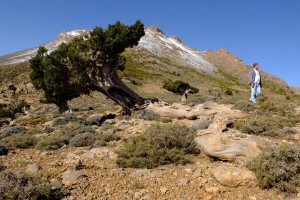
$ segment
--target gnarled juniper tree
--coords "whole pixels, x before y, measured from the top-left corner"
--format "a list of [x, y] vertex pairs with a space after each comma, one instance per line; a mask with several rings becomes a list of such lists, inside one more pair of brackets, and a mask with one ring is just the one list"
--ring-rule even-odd
[[125, 58], [120, 55], [126, 48], [135, 46], [144, 34], [144, 25], [138, 19], [133, 25], [127, 26], [119, 22], [119, 21], [112, 25], [108, 25], [107, 30], [100, 27], [95, 28], [87, 35], [73, 39], [69, 44], [61, 44], [55, 51], [48, 53], [44, 47], [40, 47], [36, 56], [31, 59], [30, 63], [32, 71], [30, 77], [36, 89], [43, 89], [45, 96], [44, 102], [56, 104], [59, 108], [59, 112], [62, 113], [68, 110], [68, 106], [67, 101], [80, 96], [82, 94], [88, 94], [92, 89], [100, 92], [119, 104], [122, 108], [124, 114], [130, 115], [130, 109], [137, 105], [141, 105], [145, 103], [145, 99], [141, 97], [125, 85], [119, 77], [116, 71], [118, 69], [124, 70]]

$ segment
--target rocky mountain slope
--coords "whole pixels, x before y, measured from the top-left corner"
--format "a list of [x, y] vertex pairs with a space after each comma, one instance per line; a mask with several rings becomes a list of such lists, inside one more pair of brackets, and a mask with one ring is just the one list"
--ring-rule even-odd
[[[15, 64], [21, 63], [27, 61], [34, 56], [35, 56], [38, 50], [38, 47], [34, 47], [29, 49], [16, 52], [2, 56], [0, 56], [0, 66]], [[89, 31], [85, 30], [72, 30], [74, 31], [63, 32], [59, 33], [56, 38], [52, 41], [41, 45], [48, 49], [50, 52], [54, 50], [62, 43], [67, 43], [73, 39], [74, 37], [81, 36], [88, 34]]]
[[[84, 95], [69, 102], [71, 111], [60, 116], [54, 104], [43, 104], [39, 101], [43, 95], [42, 91], [35, 91], [29, 79], [30, 68], [28, 62], [23, 61], [36, 54], [36, 48], [0, 57], [0, 114], [6, 114], [2, 109], [16, 111], [15, 116], [0, 117], [0, 199], [5, 199], [2, 195], [11, 195], [23, 190], [22, 194], [31, 193], [61, 192], [64, 200], [82, 199], [146, 199], [229, 200], [292, 200], [299, 198], [300, 190], [292, 185], [293, 193], [284, 193], [277, 188], [263, 189], [259, 186], [259, 178], [245, 166], [256, 155], [266, 151], [267, 147], [279, 146], [288, 155], [297, 161], [284, 165], [282, 160], [272, 165], [272, 169], [278, 169], [276, 173], [285, 167], [290, 168], [298, 162], [300, 135], [300, 96], [286, 90], [287, 85], [275, 76], [263, 74], [270, 82], [263, 89], [264, 97], [260, 98], [258, 105], [248, 104], [249, 92], [247, 77], [249, 67], [237, 57], [222, 48], [216, 51], [199, 51], [186, 46], [177, 37], [166, 37], [158, 27], [149, 27], [137, 47], [124, 51], [127, 61], [125, 70], [119, 74], [125, 84], [144, 97], [159, 97], [160, 103], [145, 105], [145, 109], [133, 111], [132, 116], [122, 116], [119, 111], [120, 107], [98, 92], [93, 92], [89, 95]], [[164, 128], [155, 131], [161, 133], [175, 131], [176, 138], [172, 133], [165, 140], [176, 141], [182, 136], [182, 128], [178, 130], [178, 125], [195, 130], [194, 140], [199, 150], [198, 154], [186, 155], [192, 162], [184, 164], [180, 157], [181, 151], [175, 148], [164, 154], [171, 155], [181, 162], [162, 165], [153, 169], [125, 167], [117, 163], [120, 151], [126, 146], [130, 149], [141, 149], [135, 153], [145, 155], [159, 153], [157, 145], [152, 148], [146, 141], [140, 146], [133, 146], [142, 142], [138, 139], [158, 124]], [[186, 81], [200, 90], [198, 94], [189, 95], [186, 102], [180, 102], [181, 97], [162, 88], [163, 82], [169, 79]], [[45, 44], [52, 51], [62, 42], [66, 42], [77, 35], [89, 33], [83, 30], [61, 33], [54, 41]], [[27, 176], [41, 178], [26, 185]], [[288, 149], [288, 145], [294, 145], [290, 155]], [[131, 159], [132, 164], [138, 163], [139, 159]], [[46, 187], [31, 187], [38, 183]], [[157, 134], [144, 139], [154, 139]], [[131, 143], [133, 137], [136, 142]], [[298, 183], [295, 178], [294, 185]]]

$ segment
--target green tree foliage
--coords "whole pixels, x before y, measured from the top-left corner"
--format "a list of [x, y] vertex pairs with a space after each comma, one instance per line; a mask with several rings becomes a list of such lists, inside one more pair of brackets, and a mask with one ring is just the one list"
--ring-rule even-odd
[[116, 73], [116, 69], [124, 69], [125, 58], [120, 55], [127, 47], [131, 47], [138, 44], [139, 39], [144, 35], [144, 25], [138, 20], [132, 26], [127, 26], [119, 22], [109, 26], [105, 30], [100, 27], [96, 27], [87, 35], [73, 39], [69, 44], [62, 43], [55, 51], [49, 52], [45, 47], [40, 47], [36, 56], [31, 59], [30, 63], [32, 71], [30, 77], [35, 88], [43, 90], [45, 95], [44, 103], [53, 103], [57, 105], [61, 113], [68, 109], [67, 102], [72, 99], [78, 97], [82, 94], [88, 94], [92, 90], [97, 90], [103, 93], [121, 105], [126, 114], [130, 113], [129, 109], [135, 104], [142, 104], [144, 99], [140, 97], [124, 85]]
[[173, 82], [170, 80], [168, 80], [164, 82], [163, 88], [168, 90], [169, 91], [174, 92], [172, 93], [183, 94], [186, 90], [190, 89], [191, 90], [190, 93], [194, 94], [199, 92], [200, 91], [196, 88], [189, 85], [190, 84], [181, 80], [177, 80]]

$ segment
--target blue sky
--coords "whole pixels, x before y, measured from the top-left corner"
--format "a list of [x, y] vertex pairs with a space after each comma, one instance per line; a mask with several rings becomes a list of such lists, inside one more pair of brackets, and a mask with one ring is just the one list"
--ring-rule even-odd
[[300, 1], [296, 0], [187, 0], [183, 1], [177, 0], [153, 0], [149, 1], [131, 0], [49, 0], [1, 0], [0, 19], [0, 55], [2, 55], [38, 46], [54, 39], [59, 32], [77, 29], [91, 29], [96, 26], [107, 27], [108, 23], [113, 23], [119, 20], [128, 25], [134, 23], [137, 19], [141, 19], [145, 26], [155, 25], [162, 29], [167, 36], [176, 35], [187, 45], [200, 50], [215, 50], [219, 48], [224, 48], [237, 56], [250, 66], [254, 62], [259, 62], [262, 70], [282, 78], [290, 85], [300, 86]]

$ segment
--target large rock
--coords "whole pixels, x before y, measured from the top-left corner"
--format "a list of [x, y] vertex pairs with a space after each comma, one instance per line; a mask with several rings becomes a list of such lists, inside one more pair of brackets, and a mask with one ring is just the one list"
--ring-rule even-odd
[[251, 187], [256, 185], [256, 177], [254, 173], [246, 169], [235, 167], [225, 166], [222, 166], [212, 169], [212, 174], [220, 184], [221, 184], [228, 187], [233, 187], [246, 186]]
[[67, 186], [69, 186], [75, 183], [79, 178], [82, 174], [83, 173], [79, 170], [74, 171], [72, 170], [68, 170], [64, 172], [62, 176], [62, 183]]
[[242, 159], [255, 156], [261, 152], [256, 143], [256, 141], [248, 138], [241, 138], [238, 140], [229, 139], [224, 137], [224, 133], [231, 125], [234, 120], [239, 119], [245, 118], [247, 114], [241, 111], [237, 110], [233, 110], [230, 105], [224, 105], [218, 104], [214, 102], [208, 102], [191, 107], [193, 106], [184, 105], [177, 103], [172, 105], [168, 105], [160, 103], [150, 104], [146, 109], [151, 111], [161, 116], [179, 119], [187, 119], [192, 120], [197, 119], [214, 121], [212, 122], [207, 129], [198, 131], [196, 136], [195, 141], [199, 149], [206, 154], [213, 157], [216, 157], [222, 160], [234, 160], [238, 158], [242, 158]]
[[35, 164], [29, 165], [27, 167], [25, 173], [30, 176], [32, 176], [36, 175], [41, 168], [38, 164], [34, 163]]

